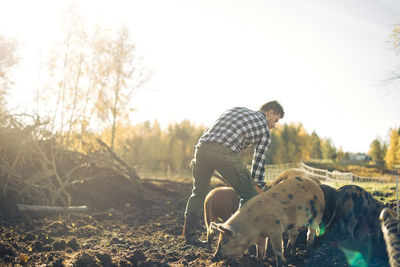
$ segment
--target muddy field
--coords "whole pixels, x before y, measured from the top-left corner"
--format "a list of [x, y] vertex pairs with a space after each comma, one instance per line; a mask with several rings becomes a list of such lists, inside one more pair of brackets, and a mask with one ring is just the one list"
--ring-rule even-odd
[[[197, 247], [185, 245], [181, 236], [184, 208], [191, 189], [191, 181], [181, 182], [168, 180], [146, 179], [140, 193], [145, 197], [138, 197], [138, 190], [127, 180], [120, 178], [105, 178], [74, 186], [71, 191], [75, 205], [87, 205], [91, 211], [87, 213], [63, 214], [19, 214], [14, 212], [4, 211], [0, 218], [0, 266], [168, 266], [274, 266], [273, 255], [269, 248], [268, 259], [263, 262], [257, 262], [251, 248], [239, 262], [228, 261], [212, 262], [211, 257], [215, 248], [215, 242], [210, 246]], [[305, 233], [300, 234], [295, 254], [287, 255], [289, 266], [370, 266], [389, 267], [384, 242], [376, 244], [368, 238], [362, 241], [348, 241], [338, 233], [328, 232], [316, 240], [315, 248], [311, 254], [307, 255], [305, 249]], [[198, 228], [204, 239], [205, 230], [203, 222]]]

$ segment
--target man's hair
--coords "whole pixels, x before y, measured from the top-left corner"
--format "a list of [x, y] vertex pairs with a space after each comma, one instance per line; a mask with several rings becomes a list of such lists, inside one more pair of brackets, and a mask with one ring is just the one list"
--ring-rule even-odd
[[260, 107], [260, 110], [266, 112], [270, 110], [272, 110], [277, 114], [281, 114], [281, 118], [285, 117], [284, 116], [284, 112], [283, 108], [279, 102], [277, 101], [271, 101], [264, 104]]

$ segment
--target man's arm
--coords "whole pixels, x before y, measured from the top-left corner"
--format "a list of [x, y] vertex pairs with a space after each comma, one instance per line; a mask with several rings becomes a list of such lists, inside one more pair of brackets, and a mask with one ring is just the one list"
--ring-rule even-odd
[[270, 144], [270, 138], [266, 135], [264, 135], [255, 148], [254, 151], [252, 163], [252, 169], [251, 173], [255, 184], [262, 189], [265, 185], [265, 153], [267, 150]]

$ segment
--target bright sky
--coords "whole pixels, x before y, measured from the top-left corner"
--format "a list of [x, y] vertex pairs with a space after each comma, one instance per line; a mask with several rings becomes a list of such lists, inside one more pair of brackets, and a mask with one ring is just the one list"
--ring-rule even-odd
[[[395, 24], [400, 23], [400, 2], [396, 0], [291, 0], [283, 1], [261, 0], [150, 0], [78, 1], [89, 20], [101, 17], [105, 24], [115, 24], [126, 20], [137, 45], [145, 55], [145, 61], [155, 72], [151, 82], [135, 96], [131, 106], [139, 110], [131, 115], [133, 123], [157, 119], [162, 125], [187, 119], [197, 124], [210, 125], [222, 111], [233, 106], [245, 106], [256, 110], [264, 103], [271, 100], [279, 100], [287, 113], [281, 123], [301, 122], [309, 133], [315, 130], [322, 138], [330, 138], [336, 147], [351, 152], [368, 152], [370, 145], [376, 137], [387, 140], [389, 128], [400, 127], [400, 94], [399, 83], [390, 87], [383, 86], [383, 81], [399, 66], [400, 56], [391, 51], [389, 36]], [[58, 24], [62, 11], [71, 1], [55, 1], [49, 0], [23, 1], [16, 0], [0, 3], [0, 34], [17, 37], [25, 44], [23, 52], [24, 61], [18, 70], [18, 79], [11, 95], [15, 102], [14, 108], [26, 109], [33, 100], [33, 91], [40, 81], [37, 74], [40, 58], [59, 34]]]

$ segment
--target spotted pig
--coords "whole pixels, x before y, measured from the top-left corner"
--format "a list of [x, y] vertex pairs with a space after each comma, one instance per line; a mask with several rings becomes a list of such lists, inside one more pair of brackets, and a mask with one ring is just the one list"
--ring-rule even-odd
[[351, 239], [355, 239], [355, 229], [357, 225], [360, 230], [358, 234], [359, 239], [361, 239], [365, 236], [365, 232], [375, 233], [378, 241], [380, 237], [380, 228], [379, 215], [384, 206], [381, 202], [377, 200], [368, 192], [356, 185], [346, 185], [338, 189], [335, 209], [331, 219], [328, 224], [328, 228], [332, 223], [338, 223], [340, 231], [348, 235]]
[[[211, 222], [215, 222], [219, 221], [224, 222], [230, 218], [239, 208], [240, 198], [236, 193], [233, 188], [225, 186], [223, 187], [218, 187], [210, 191], [207, 195], [204, 202], [204, 219], [206, 227], [207, 233], [207, 242], [210, 243], [211, 241], [210, 235], [214, 232], [211, 226]], [[305, 176], [305, 172], [300, 169], [288, 169], [279, 174], [271, 184], [273, 186], [279, 183], [284, 180], [295, 177], [301, 177]], [[260, 193], [263, 191], [257, 191]], [[268, 188], [264, 189], [267, 190]]]
[[[321, 221], [325, 203], [323, 193], [317, 183], [310, 179], [304, 177], [288, 178], [270, 189], [252, 198], [231, 217], [225, 223], [221, 224], [212, 223], [212, 227], [220, 232], [217, 249], [214, 255], [213, 259], [226, 258], [235, 258], [240, 257], [247, 248], [258, 241], [268, 237], [271, 242], [273, 251], [274, 251], [277, 265], [281, 265], [286, 261], [284, 257], [283, 250], [282, 233], [289, 232], [289, 246], [293, 245], [297, 238], [299, 228], [304, 225], [308, 225], [307, 242], [307, 247], [311, 250], [316, 233], [319, 234], [319, 225]], [[258, 258], [261, 260], [265, 257], [265, 249], [258, 254]]]
[[386, 246], [388, 256], [390, 265], [392, 267], [400, 266], [400, 220], [398, 220], [396, 215], [394, 211], [388, 208], [384, 208], [381, 212], [379, 217], [381, 224], [381, 228]]
[[232, 187], [217, 187], [209, 192], [206, 197], [204, 203], [204, 220], [206, 225], [207, 233], [207, 242], [211, 242], [210, 236], [214, 230], [211, 227], [211, 222], [215, 222], [218, 220], [224, 222], [230, 218], [232, 214], [233, 214], [238, 210], [239, 206], [240, 199]]
[[301, 177], [306, 177], [306, 174], [304, 170], [296, 168], [291, 168], [293, 169], [289, 169], [285, 170], [278, 175], [272, 182], [271, 185], [271, 187], [278, 184], [283, 181], [290, 178]]

